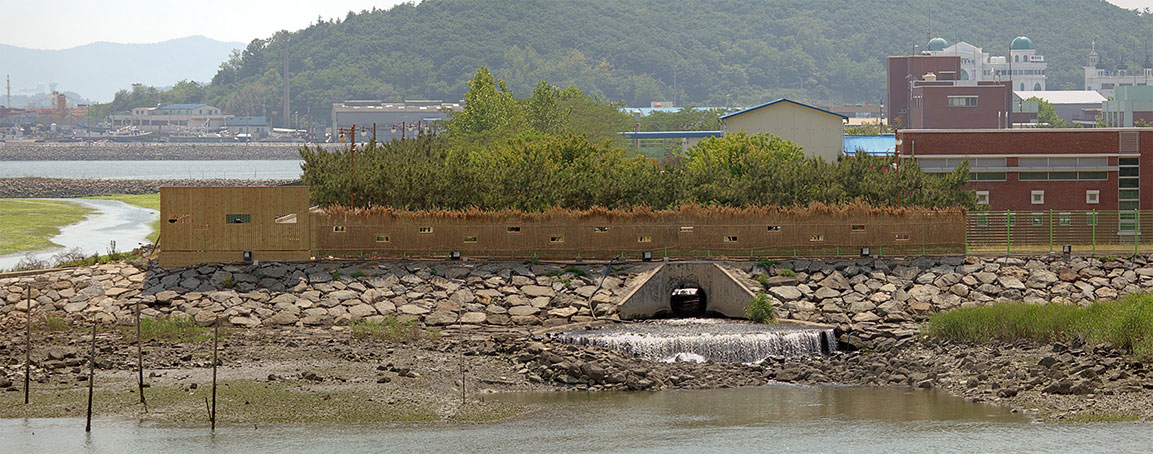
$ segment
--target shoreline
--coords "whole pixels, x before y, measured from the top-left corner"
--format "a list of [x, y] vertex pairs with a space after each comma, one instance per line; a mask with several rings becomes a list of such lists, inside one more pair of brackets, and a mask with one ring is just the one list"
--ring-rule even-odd
[[185, 143], [0, 143], [0, 161], [114, 161], [153, 160], [296, 160], [300, 159], [299, 149], [306, 145], [312, 147], [320, 146], [326, 149], [338, 149], [346, 145], [336, 144], [273, 143], [252, 142], [248, 143]]
[[[1132, 360], [1102, 346], [990, 345], [957, 345], [919, 339], [887, 351], [844, 352], [828, 356], [771, 361], [758, 365], [654, 361], [615, 351], [532, 338], [529, 331], [514, 329], [482, 333], [447, 326], [440, 337], [398, 340], [353, 337], [348, 327], [321, 329], [228, 329], [222, 340], [219, 388], [220, 424], [337, 423], [485, 423], [532, 415], [533, 407], [485, 399], [486, 394], [514, 392], [619, 392], [717, 389], [782, 385], [883, 387], [928, 392], [931, 387], [967, 401], [1010, 408], [1041, 422], [1153, 421], [1153, 390], [1140, 385], [1151, 376], [1147, 370], [1127, 368]], [[137, 400], [133, 333], [128, 326], [102, 331], [98, 339], [95, 416], [175, 424], [205, 423], [203, 400], [209, 393], [211, 373], [211, 339], [144, 342], [147, 414]], [[22, 405], [22, 374], [16, 370], [23, 358], [22, 332], [0, 344], [0, 356], [9, 379], [0, 378], [0, 418], [82, 418], [87, 380], [88, 330], [78, 328], [64, 331], [34, 332], [32, 406]], [[1117, 380], [1105, 379], [1092, 394], [1078, 391], [1048, 392], [1043, 382], [1032, 388], [1004, 377], [1022, 366], [1036, 365], [1036, 357], [1049, 358], [1054, 348], [1077, 354], [1071, 362], [1058, 362], [1042, 369], [1058, 383], [1081, 374], [1070, 364], [1121, 364], [1133, 374]], [[460, 404], [460, 363], [465, 365], [466, 403]], [[1014, 366], [990, 373], [989, 364], [1003, 361]], [[877, 374], [878, 364], [893, 368]]]
[[81, 179], [63, 179], [30, 177], [28, 178], [0, 178], [0, 198], [78, 198], [119, 194], [135, 195], [157, 193], [162, 186], [276, 186], [299, 184], [300, 179], [284, 180], [240, 179], [165, 179], [161, 180]]

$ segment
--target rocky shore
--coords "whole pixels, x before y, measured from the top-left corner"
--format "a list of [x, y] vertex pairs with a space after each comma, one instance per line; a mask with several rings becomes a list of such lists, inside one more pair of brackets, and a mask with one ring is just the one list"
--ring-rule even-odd
[[[80, 326], [93, 319], [106, 326], [133, 324], [133, 309], [139, 301], [144, 317], [187, 316], [204, 326], [218, 320], [252, 338], [232, 365], [239, 370], [254, 367], [243, 359], [282, 357], [293, 371], [272, 374], [307, 381], [299, 363], [316, 352], [287, 348], [265, 340], [291, 337], [293, 344], [329, 348], [334, 361], [346, 361], [342, 344], [362, 351], [418, 348], [412, 371], [434, 364], [465, 355], [493, 368], [481, 389], [647, 390], [749, 386], [773, 382], [830, 383], [938, 388], [975, 401], [987, 401], [1036, 412], [1041, 419], [1153, 419], [1153, 390], [1144, 387], [1153, 370], [1107, 345], [964, 345], [939, 343], [920, 334], [920, 324], [936, 311], [1008, 300], [1086, 304], [1095, 299], [1148, 290], [1153, 284], [1153, 270], [1147, 257], [939, 258], [781, 261], [764, 270], [750, 262], [725, 264], [742, 279], [763, 281], [780, 317], [835, 325], [844, 352], [825, 357], [771, 361], [761, 365], [660, 363], [594, 347], [560, 344], [538, 334], [547, 328], [616, 319], [622, 298], [654, 264], [639, 262], [618, 267], [601, 282], [602, 265], [502, 262], [364, 262], [264, 263], [253, 265], [211, 265], [173, 269], [152, 268], [148, 263], [117, 264], [0, 278], [0, 324], [10, 341], [0, 352], [7, 357], [4, 378], [16, 382], [20, 332], [30, 305], [35, 317], [55, 316]], [[355, 320], [413, 322], [442, 336], [403, 344], [349, 340], [349, 324]], [[366, 370], [358, 380], [395, 379], [396, 359], [380, 360], [383, 369]], [[130, 367], [131, 352], [126, 342], [120, 360], [109, 363], [111, 369]], [[164, 362], [163, 367], [180, 368], [199, 365], [203, 358]]]
[[[36, 161], [49, 160], [72, 161], [95, 160], [300, 160], [299, 149], [305, 144], [283, 143], [4, 143], [0, 142], [0, 161]], [[340, 148], [341, 144], [320, 144], [319, 146], [331, 149]]]
[[180, 179], [146, 180], [96, 179], [14, 178], [0, 178], [0, 198], [66, 198], [116, 194], [147, 194], [159, 192], [161, 186], [272, 186], [298, 183], [299, 180], [263, 180], [241, 179]]

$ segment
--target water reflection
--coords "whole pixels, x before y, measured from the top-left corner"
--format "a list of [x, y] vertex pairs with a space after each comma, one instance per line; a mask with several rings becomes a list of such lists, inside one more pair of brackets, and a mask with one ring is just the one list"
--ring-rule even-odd
[[1093, 424], [1036, 424], [1005, 409], [970, 403], [929, 390], [821, 386], [817, 387], [771, 386], [758, 388], [640, 393], [537, 393], [490, 395], [486, 398], [540, 406], [540, 410], [513, 420], [489, 424], [367, 425], [309, 425], [281, 426], [223, 425], [211, 436], [206, 425], [190, 426], [95, 420], [90, 445], [86, 446], [82, 419], [0, 420], [0, 452], [172, 453], [176, 454], [278, 452], [320, 453], [341, 452], [468, 452], [484, 453], [541, 452], [583, 453], [590, 452], [675, 453], [732, 452], [1144, 452], [1153, 441], [1153, 425], [1146, 423]]

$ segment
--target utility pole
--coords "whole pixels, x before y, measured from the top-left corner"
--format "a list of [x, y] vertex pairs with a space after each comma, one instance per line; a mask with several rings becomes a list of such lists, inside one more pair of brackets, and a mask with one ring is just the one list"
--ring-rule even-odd
[[283, 97], [282, 106], [283, 124], [284, 128], [288, 129], [292, 129], [289, 114], [290, 116], [289, 85], [288, 62], [288, 39], [287, 35], [284, 42], [283, 57]]
[[5, 107], [10, 108], [12, 107], [11, 102], [11, 94], [10, 79], [10, 75], [6, 75], [6, 98], [7, 96]]

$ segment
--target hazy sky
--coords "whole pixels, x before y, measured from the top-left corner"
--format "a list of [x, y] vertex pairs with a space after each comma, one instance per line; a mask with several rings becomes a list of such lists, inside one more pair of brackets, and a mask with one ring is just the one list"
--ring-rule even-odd
[[[185, 1], [163, 0], [13, 0], [0, 7], [0, 43], [32, 48], [59, 49], [100, 41], [127, 43], [148, 43], [195, 35], [203, 35], [217, 40], [247, 43], [253, 39], [266, 37], [282, 29], [295, 30], [306, 27], [320, 16], [326, 19], [345, 16], [349, 10], [358, 11], [373, 8], [386, 9], [402, 0], [204, 0]], [[1133, 9], [1153, 8], [1153, 0], [1107, 0], [1124, 8]]]
[[279, 30], [296, 30], [306, 27], [320, 16], [326, 19], [345, 17], [349, 11], [385, 9], [404, 1], [396, 0], [197, 0], [190, 1], [153, 0], [14, 0], [4, 2], [0, 9], [0, 43], [39, 49], [61, 49], [99, 41], [126, 43], [148, 43], [200, 34], [221, 41], [249, 42], [253, 39], [267, 37]]

